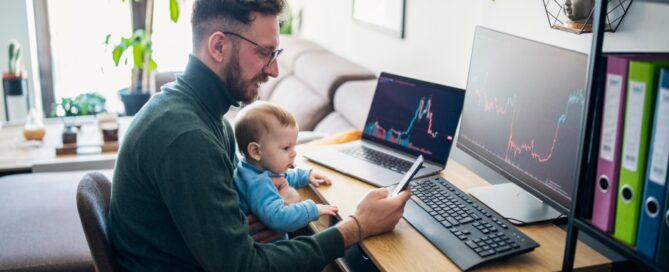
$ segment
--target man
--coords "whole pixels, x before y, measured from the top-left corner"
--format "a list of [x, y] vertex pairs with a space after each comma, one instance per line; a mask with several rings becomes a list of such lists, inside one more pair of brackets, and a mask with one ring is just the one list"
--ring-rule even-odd
[[[280, 54], [277, 16], [285, 6], [283, 0], [238, 1], [234, 0], [201, 0], [194, 3], [192, 19], [193, 39], [193, 51], [185, 72], [146, 105], [134, 119], [125, 136], [115, 167], [109, 218], [109, 233], [117, 262], [123, 270], [136, 271], [220, 271], [237, 270], [254, 271], [321, 270], [326, 264], [343, 255], [346, 248], [369, 236], [392, 230], [402, 215], [404, 205], [411, 195], [408, 191], [392, 199], [384, 188], [370, 191], [360, 202], [353, 217], [344, 219], [340, 224], [315, 235], [271, 244], [255, 243], [249, 236], [249, 221], [254, 229], [260, 225], [252, 216], [248, 219], [240, 212], [238, 196], [233, 187], [233, 173], [236, 159], [234, 137], [229, 123], [222, 118], [230, 106], [238, 106], [238, 101], [249, 103], [256, 98], [259, 85], [279, 73], [275, 58]], [[260, 240], [272, 240], [278, 235], [265, 230], [265, 237], [254, 237]]]

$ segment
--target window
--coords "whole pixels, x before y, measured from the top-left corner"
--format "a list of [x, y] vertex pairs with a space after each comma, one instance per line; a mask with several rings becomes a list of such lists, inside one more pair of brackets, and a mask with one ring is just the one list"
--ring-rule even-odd
[[153, 38], [154, 55], [154, 59], [158, 65], [157, 71], [182, 71], [185, 67], [188, 60], [188, 56], [192, 51], [192, 35], [190, 21], [192, 10], [193, 0], [178, 0], [180, 7], [180, 14], [178, 22], [175, 24], [169, 18], [169, 1], [165, 0], [156, 0], [154, 10], [154, 22], [152, 40]]
[[[117, 39], [122, 35], [127, 35], [131, 30], [130, 9], [128, 3], [114, 0], [100, 1], [72, 0], [48, 1], [49, 25], [51, 37], [53, 84], [53, 90], [56, 103], [63, 97], [73, 97], [86, 92], [98, 92], [107, 98], [107, 107], [109, 111], [122, 111], [122, 105], [117, 93], [119, 89], [129, 86], [131, 66], [115, 67], [111, 57], [111, 48], [105, 48], [104, 39], [108, 33]], [[74, 13], [75, 10], [84, 11]]]
[[[126, 63], [121, 60], [119, 67], [115, 66], [111, 56], [113, 46], [123, 36], [128, 37], [131, 33], [131, 15], [129, 1], [113, 0], [98, 1], [82, 0], [48, 0], [48, 25], [51, 36], [50, 44], [51, 48], [53, 83], [53, 96], [57, 102], [64, 97], [74, 97], [85, 92], [100, 92], [107, 100], [107, 110], [120, 113], [124, 109], [117, 91], [129, 86], [132, 67], [132, 58]], [[155, 60], [158, 64], [158, 71], [180, 71], [184, 69], [191, 49], [190, 18], [192, 0], [185, 1], [179, 0], [181, 14], [178, 23], [173, 23], [169, 18], [169, 1], [156, 0], [154, 10], [153, 44]], [[107, 34], [111, 34], [110, 45], [106, 46], [104, 41]]]

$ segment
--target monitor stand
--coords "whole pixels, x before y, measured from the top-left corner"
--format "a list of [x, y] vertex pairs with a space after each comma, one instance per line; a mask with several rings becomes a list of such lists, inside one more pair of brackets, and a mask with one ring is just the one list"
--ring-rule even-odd
[[513, 183], [506, 183], [474, 188], [470, 189], [468, 193], [481, 202], [515, 225], [522, 225], [552, 220], [559, 218], [562, 214], [556, 210]]

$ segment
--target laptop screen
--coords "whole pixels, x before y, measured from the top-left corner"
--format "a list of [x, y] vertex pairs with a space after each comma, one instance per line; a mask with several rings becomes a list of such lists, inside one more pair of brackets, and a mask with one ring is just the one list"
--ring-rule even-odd
[[463, 106], [464, 96], [464, 90], [460, 89], [385, 73], [381, 73], [363, 132], [363, 138], [415, 156], [422, 155], [428, 160], [445, 165], [450, 151]]

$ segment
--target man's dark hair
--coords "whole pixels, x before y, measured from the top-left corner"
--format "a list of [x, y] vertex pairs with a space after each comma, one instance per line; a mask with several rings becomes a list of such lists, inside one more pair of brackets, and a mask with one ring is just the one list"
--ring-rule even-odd
[[278, 15], [282, 13], [286, 5], [285, 0], [196, 0], [193, 5], [193, 10], [191, 20], [194, 51], [199, 50], [200, 44], [204, 38], [216, 31], [239, 31], [243, 30], [255, 19], [250, 13], [255, 12], [266, 15]]

